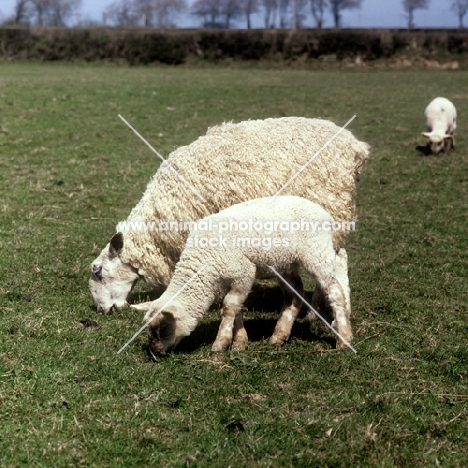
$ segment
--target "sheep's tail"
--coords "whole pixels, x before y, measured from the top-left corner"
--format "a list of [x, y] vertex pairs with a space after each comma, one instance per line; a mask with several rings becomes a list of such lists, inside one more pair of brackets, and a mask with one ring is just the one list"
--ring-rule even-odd
[[364, 142], [358, 141], [358, 145], [356, 145], [355, 154], [355, 174], [357, 177], [360, 173], [364, 165], [370, 156], [371, 146]]

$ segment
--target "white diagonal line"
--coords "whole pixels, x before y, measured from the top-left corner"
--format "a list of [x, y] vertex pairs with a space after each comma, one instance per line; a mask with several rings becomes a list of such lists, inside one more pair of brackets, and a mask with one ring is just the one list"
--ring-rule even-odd
[[298, 298], [302, 301], [316, 314], [318, 318], [322, 320], [328, 328], [344, 342], [353, 352], [357, 354], [357, 352], [341, 335], [341, 334], [336, 331], [317, 311], [302, 297], [300, 293], [295, 290], [275, 268], [268, 266], [288, 287]]
[[177, 291], [177, 293], [172, 296], [156, 313], [153, 317], [144, 324], [133, 336], [116, 354], [119, 354], [139, 335], [152, 321], [155, 317], [159, 315], [159, 313], [179, 295], [207, 266], [202, 266], [195, 274], [195, 275], [191, 277], [189, 281]]
[[186, 184], [202, 201], [206, 203], [206, 199], [196, 190], [190, 182], [189, 182], [165, 159], [163, 157], [134, 127], [124, 118], [118, 113], [118, 117], [138, 136], [163, 162], [165, 162], [170, 169], [178, 176], [180, 180]]
[[270, 202], [283, 191], [295, 178], [299, 176], [302, 171], [328, 146], [351, 122], [355, 119], [356, 115], [353, 115], [343, 127], [342, 127], [311, 157], [309, 161], [300, 168], [281, 188], [271, 197]]

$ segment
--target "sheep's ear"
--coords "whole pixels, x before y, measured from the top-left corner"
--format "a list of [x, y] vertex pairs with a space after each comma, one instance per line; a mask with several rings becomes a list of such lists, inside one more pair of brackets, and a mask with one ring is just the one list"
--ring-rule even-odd
[[147, 302], [146, 302], [138, 304], [132, 304], [130, 307], [138, 311], [142, 311], [144, 312], [148, 311], [152, 303], [151, 301]]
[[444, 138], [444, 140], [450, 139], [453, 140], [453, 138], [454, 138], [452, 134], [445, 134], [443, 138]]
[[432, 133], [426, 132], [422, 132], [421, 134], [427, 138], [429, 138], [430, 140], [431, 134]]
[[110, 249], [112, 253], [119, 254], [123, 248], [124, 242], [123, 235], [121, 232], [117, 232], [112, 238], [110, 242]]

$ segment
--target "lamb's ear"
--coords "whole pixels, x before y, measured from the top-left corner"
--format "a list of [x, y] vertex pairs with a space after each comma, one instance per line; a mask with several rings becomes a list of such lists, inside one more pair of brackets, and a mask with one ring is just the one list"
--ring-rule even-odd
[[161, 312], [160, 319], [160, 335], [161, 339], [167, 338], [175, 335], [176, 325], [176, 321], [175, 316], [172, 312], [168, 312], [165, 310]]
[[[136, 310], [141, 311], [148, 311], [153, 303], [155, 301], [148, 301], [150, 302], [146, 302], [137, 304], [132, 304], [130, 307]], [[168, 312], [173, 314], [174, 316], [176, 315], [178, 311], [177, 307], [170, 305], [164, 309], [164, 312]]]
[[[172, 348], [172, 342], [173, 344], [176, 328], [176, 321], [172, 313], [164, 311], [154, 319], [148, 327], [148, 343], [151, 350], [154, 355], [166, 355], [166, 352]], [[168, 339], [171, 344], [167, 343]]]
[[430, 139], [431, 137], [431, 133], [429, 132], [422, 132], [421, 134], [427, 138]]
[[453, 140], [454, 136], [451, 134], [445, 134], [443, 138], [444, 138], [444, 140], [450, 139]]
[[150, 302], [146, 302], [138, 304], [132, 304], [130, 307], [136, 310], [145, 312], [148, 311], [152, 303], [152, 301], [148, 301]]
[[120, 254], [121, 250], [123, 249], [124, 241], [123, 235], [121, 232], [117, 232], [112, 238], [110, 242], [110, 247], [111, 253]]
[[164, 314], [172, 314], [175, 319], [176, 315], [177, 317], [178, 311], [177, 307], [173, 305], [168, 305], [170, 306], [165, 307], [162, 312]]

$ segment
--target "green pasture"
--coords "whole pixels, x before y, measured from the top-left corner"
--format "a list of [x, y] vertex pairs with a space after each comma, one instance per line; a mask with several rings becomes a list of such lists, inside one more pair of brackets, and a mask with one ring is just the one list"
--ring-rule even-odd
[[[134, 67], [95, 65], [0, 63], [0, 467], [386, 467], [468, 467], [468, 316], [467, 295], [468, 245], [467, 222], [468, 196], [468, 71], [354, 70], [329, 71], [170, 67]], [[163, 359], [151, 359], [143, 333], [118, 356], [117, 351], [141, 325], [142, 314], [129, 309], [107, 316], [95, 312], [88, 289], [89, 265], [140, 198], [160, 161], [117, 116], [121, 113], [163, 156], [205, 133], [208, 127], [222, 122], [295, 115], [330, 119], [340, 126], [356, 115], [349, 130], [373, 147], [371, 158], [363, 171], [358, 191], [358, 228], [347, 240], [352, 298], [355, 353], [334, 351], [334, 336], [319, 322], [298, 321], [290, 341], [278, 350], [267, 345], [281, 304], [281, 292], [273, 281], [256, 284], [244, 316], [251, 343], [246, 351], [211, 357], [209, 351], [218, 327], [218, 314], [214, 309], [177, 351]], [[457, 149], [450, 155], [424, 156], [416, 147], [424, 143], [424, 107], [439, 94], [453, 100], [459, 113]], [[143, 283], [134, 290], [133, 302], [156, 296]], [[309, 298], [314, 283], [306, 282]]]

